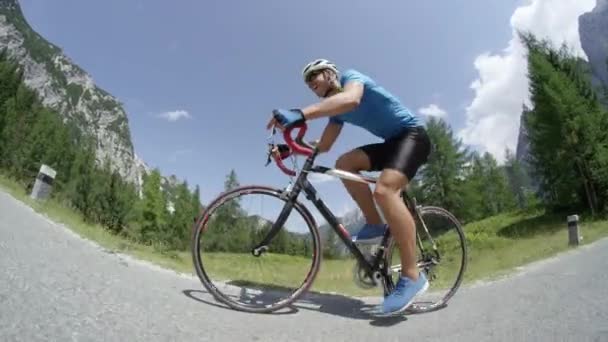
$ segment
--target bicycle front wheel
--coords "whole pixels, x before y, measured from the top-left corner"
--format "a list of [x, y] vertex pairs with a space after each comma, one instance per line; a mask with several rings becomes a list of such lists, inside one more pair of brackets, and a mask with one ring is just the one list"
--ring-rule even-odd
[[204, 210], [194, 227], [192, 245], [193, 262], [197, 273], [205, 288], [219, 301], [234, 309], [249, 312], [266, 313], [278, 310], [292, 303], [312, 285], [318, 271], [320, 262], [320, 236], [314, 219], [307, 209], [299, 202], [295, 201], [285, 221], [278, 232], [260, 253], [253, 253], [254, 247], [260, 244], [268, 234], [281, 214], [289, 205], [287, 198], [281, 197], [281, 190], [262, 186], [245, 186], [236, 188], [221, 195]]
[[[450, 298], [454, 295], [461, 283], [467, 264], [467, 251], [465, 235], [459, 222], [453, 215], [443, 208], [428, 206], [417, 209], [419, 214], [416, 218], [416, 232], [417, 264], [420, 271], [424, 272], [429, 282], [429, 289], [411, 305], [408, 311], [414, 313], [428, 312], [445, 306]], [[386, 259], [388, 275], [385, 279], [385, 292], [391, 292], [401, 269], [401, 261], [398, 246], [392, 237], [387, 250]]]

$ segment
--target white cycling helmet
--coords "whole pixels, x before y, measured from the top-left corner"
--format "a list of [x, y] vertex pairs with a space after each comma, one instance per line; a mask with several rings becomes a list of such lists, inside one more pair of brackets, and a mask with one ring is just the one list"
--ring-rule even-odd
[[302, 71], [302, 74], [305, 81], [310, 73], [311, 73], [318, 70], [329, 69], [333, 71], [337, 74], [339, 73], [339, 72], [335, 64], [325, 59], [316, 59], [305, 66]]

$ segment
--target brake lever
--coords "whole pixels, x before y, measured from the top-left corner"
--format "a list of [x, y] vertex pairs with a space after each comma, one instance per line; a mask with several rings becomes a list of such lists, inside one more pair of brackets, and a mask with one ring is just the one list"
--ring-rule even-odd
[[[272, 160], [271, 158], [273, 151], [275, 147], [274, 140], [271, 144], [270, 141], [268, 144], [268, 149], [267, 160], [265, 166], [265, 167], [269, 165], [270, 164]], [[273, 140], [273, 138], [276, 133], [276, 127], [274, 124], [271, 129], [271, 132], [267, 138], [268, 142], [269, 141]]]
[[270, 144], [269, 142], [268, 146], [269, 145], [267, 156], [267, 161], [265, 165], [265, 167], [269, 165], [271, 162], [272, 161], [271, 158], [273, 152], [274, 146], [274, 144]]

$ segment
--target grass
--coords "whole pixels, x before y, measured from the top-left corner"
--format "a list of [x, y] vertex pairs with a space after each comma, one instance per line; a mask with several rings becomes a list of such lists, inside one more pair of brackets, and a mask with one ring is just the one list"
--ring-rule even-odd
[[[518, 267], [534, 261], [546, 258], [569, 249], [566, 225], [566, 215], [550, 215], [541, 210], [502, 214], [464, 226], [469, 254], [467, 270], [465, 274], [465, 284], [482, 279], [490, 279], [508, 274]], [[88, 224], [83, 221], [80, 215], [52, 200], [41, 202], [31, 200], [19, 183], [0, 174], [0, 187], [38, 212], [44, 214], [54, 221], [63, 224], [82, 237], [92, 240], [109, 251], [124, 253], [179, 272], [194, 274], [190, 251], [176, 251], [162, 252], [153, 247], [136, 243], [115, 235], [101, 226]], [[229, 253], [204, 254], [207, 269], [210, 274], [225, 278], [236, 273], [239, 279], [246, 278], [249, 283], [271, 282], [278, 286], [293, 286], [302, 281], [312, 261], [301, 257], [268, 254], [262, 259]], [[312, 289], [319, 292], [333, 292], [346, 295], [365, 296], [375, 296], [379, 294], [379, 289], [363, 290], [353, 282], [353, 259], [337, 260], [324, 259]], [[591, 220], [583, 216], [580, 223], [583, 237], [582, 244], [590, 243], [608, 235], [608, 220]], [[445, 268], [449, 271], [458, 262], [452, 259]], [[444, 241], [453, 242], [453, 238], [445, 237]]]
[[[470, 281], [486, 278], [495, 278], [509, 273], [519, 266], [550, 257], [572, 248], [568, 244], [568, 235], [566, 219], [566, 215], [547, 214], [542, 210], [533, 210], [526, 212], [510, 213], [498, 215], [466, 226], [465, 230], [469, 244], [470, 258], [465, 280]], [[582, 217], [579, 224], [583, 239], [580, 244], [588, 244], [608, 235], [608, 221]]]

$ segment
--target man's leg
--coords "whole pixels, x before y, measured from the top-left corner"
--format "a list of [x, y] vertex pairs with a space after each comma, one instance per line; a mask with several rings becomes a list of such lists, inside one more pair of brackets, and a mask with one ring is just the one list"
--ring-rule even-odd
[[413, 129], [379, 147], [378, 158], [386, 157], [378, 163], [383, 169], [376, 186], [374, 193], [374, 197], [381, 209], [389, 225], [391, 233], [399, 248], [401, 259], [401, 275], [395, 286], [394, 291], [385, 298], [382, 307], [382, 314], [391, 315], [403, 311], [413, 302], [415, 297], [428, 289], [429, 284], [424, 273], [419, 271], [416, 262], [416, 229], [413, 217], [400, 196], [401, 191], [406, 187], [410, 179], [414, 177], [418, 169], [427, 160], [431, 147], [428, 137], [423, 129]]
[[[341, 179], [351, 197], [357, 203], [363, 214], [368, 224], [381, 224], [382, 222], [381, 218], [375, 205], [372, 193], [368, 184], [344, 179]], [[341, 156], [336, 162], [336, 168], [342, 170], [354, 173], [371, 169], [371, 163], [366, 153], [358, 149], [355, 149]]]
[[399, 247], [401, 259], [401, 275], [417, 281], [419, 272], [416, 263], [415, 236], [415, 223], [412, 216], [400, 196], [401, 190], [407, 185], [408, 181], [407, 177], [399, 171], [392, 169], [385, 169], [380, 176], [373, 194], [376, 201], [380, 207], [388, 223], [391, 234]]

